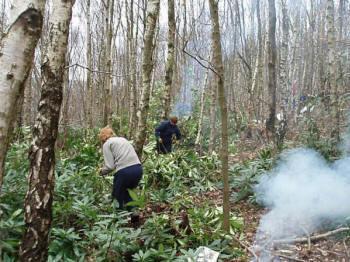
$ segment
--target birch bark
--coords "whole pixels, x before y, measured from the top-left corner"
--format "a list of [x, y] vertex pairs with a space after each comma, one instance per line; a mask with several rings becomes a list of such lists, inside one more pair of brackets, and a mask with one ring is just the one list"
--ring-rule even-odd
[[3, 181], [5, 160], [12, 128], [16, 117], [16, 109], [19, 101], [23, 101], [25, 83], [31, 69], [34, 55], [34, 51], [41, 34], [42, 29], [45, 0], [13, 0], [9, 24], [9, 28], [1, 40], [0, 61], [0, 194]]
[[143, 146], [146, 139], [146, 135], [147, 127], [146, 125], [148, 117], [149, 105], [151, 86], [152, 73], [154, 65], [153, 60], [153, 56], [154, 46], [153, 41], [154, 39], [156, 26], [159, 14], [160, 4], [160, 0], [149, 0], [147, 7], [147, 12], [146, 27], [144, 37], [144, 45], [142, 67], [142, 76], [143, 86], [140, 104], [140, 106], [137, 113], [138, 121], [137, 131], [135, 145], [135, 149], [140, 159], [142, 155]]
[[41, 97], [38, 106], [38, 113], [33, 130], [33, 138], [29, 153], [30, 167], [28, 181], [29, 179], [29, 187], [25, 199], [25, 224], [26, 226], [19, 252], [21, 261], [46, 261], [48, 256], [48, 248], [49, 234], [52, 218], [52, 205], [54, 185], [55, 153], [55, 143], [57, 138], [59, 117], [63, 94], [63, 81], [67, 48], [68, 44], [69, 28], [74, 0], [69, 1], [65, 0], [55, 0], [52, 4], [52, 13], [49, 19], [49, 43], [47, 53], [44, 58], [44, 62], [41, 67], [42, 79], [42, 86]]
[[327, 0], [327, 12], [326, 16], [327, 26], [328, 62], [328, 68], [327, 73], [328, 85], [331, 95], [331, 116], [333, 124], [332, 125], [332, 137], [333, 137], [339, 140], [340, 136], [339, 123], [339, 115], [338, 96], [337, 75], [336, 52], [336, 42], [335, 23], [334, 19], [335, 15], [334, 0]]
[[[107, 25], [107, 30], [106, 35], [107, 33], [106, 42], [106, 56], [105, 54], [106, 62], [106, 72], [111, 72], [112, 70], [112, 53], [111, 51], [113, 35], [113, 29], [114, 7], [114, 0], [108, 0], [107, 16], [106, 27]], [[106, 74], [105, 87], [105, 96], [104, 107], [103, 122], [105, 126], [111, 122], [111, 97], [112, 91], [113, 77], [111, 73], [107, 73], [109, 74]]]
[[171, 104], [171, 96], [173, 75], [175, 59], [175, 36], [176, 28], [175, 15], [175, 11], [174, 0], [168, 0], [168, 51], [166, 67], [165, 84], [165, 88], [163, 98], [163, 112], [161, 118], [166, 119], [169, 117]]
[[289, 32], [288, 11], [287, 4], [286, 0], [281, 0], [282, 14], [282, 38], [280, 60], [279, 67], [280, 89], [279, 87], [281, 97], [280, 100], [280, 104], [282, 111], [283, 116], [278, 126], [276, 140], [277, 138], [277, 145], [280, 146], [283, 144], [284, 139], [287, 129], [288, 121], [287, 116], [288, 96], [287, 91], [288, 93], [288, 77], [287, 66], [288, 54], [289, 46], [288, 48], [289, 36]]
[[268, 39], [269, 43], [268, 48], [268, 82], [269, 104], [269, 115], [266, 124], [266, 130], [267, 128], [269, 138], [273, 141], [275, 141], [275, 133], [276, 103], [276, 59], [277, 55], [276, 44], [276, 17], [275, 0], [269, 0], [269, 24]]

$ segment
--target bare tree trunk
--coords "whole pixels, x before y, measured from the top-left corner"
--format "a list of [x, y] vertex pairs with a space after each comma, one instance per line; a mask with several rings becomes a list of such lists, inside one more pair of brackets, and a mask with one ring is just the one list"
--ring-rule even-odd
[[[30, 103], [28, 106], [27, 102], [32, 103], [31, 102], [31, 98], [32, 97], [28, 97], [28, 96], [28, 92], [31, 93], [31, 73], [32, 69], [30, 71], [27, 78], [25, 82], [24, 93], [17, 102], [18, 106], [17, 107], [17, 115], [16, 128], [20, 128], [24, 126], [22, 125], [27, 125], [26, 120], [27, 122], [28, 118], [30, 119], [31, 110]], [[28, 98], [30, 99], [28, 102], [27, 100]]]
[[24, 120], [24, 124], [27, 126], [32, 126], [32, 79], [31, 75], [32, 71], [31, 69], [30, 72], [26, 81], [25, 87], [24, 100], [24, 110], [23, 114]]
[[308, 91], [309, 89], [308, 93], [313, 95], [314, 93], [314, 86], [315, 66], [315, 46], [314, 42], [315, 22], [315, 16], [314, 5], [315, 5], [313, 1], [311, 1], [310, 4], [310, 39], [309, 43], [311, 47], [310, 56], [310, 61], [309, 72], [308, 74], [309, 76], [307, 81]]
[[165, 88], [163, 98], [163, 107], [162, 118], [166, 120], [169, 116], [171, 107], [171, 99], [172, 87], [173, 73], [175, 61], [175, 34], [176, 30], [175, 13], [174, 0], [168, 0], [168, 53], [166, 67], [165, 84]]
[[262, 71], [263, 45], [261, 25], [260, 8], [260, 0], [256, 0], [256, 9], [257, 21], [258, 49], [258, 53], [257, 55], [255, 68], [253, 74], [251, 90], [251, 92], [253, 95], [254, 101], [250, 101], [253, 105], [255, 114], [255, 116], [258, 120], [260, 118], [259, 101], [261, 97], [262, 90]]
[[92, 67], [92, 54], [91, 23], [91, 17], [90, 13], [91, 5], [91, 0], [87, 0], [86, 9], [87, 31], [86, 36], [87, 46], [86, 53], [87, 63], [87, 67], [91, 70], [86, 70], [87, 76], [87, 82], [86, 82], [88, 94], [88, 103], [87, 108], [88, 106], [87, 112], [88, 124], [89, 128], [93, 128], [93, 118], [92, 114], [93, 110], [93, 99], [92, 78], [92, 71], [91, 73]]
[[32, 145], [29, 152], [30, 165], [29, 176], [29, 186], [25, 200], [25, 219], [26, 227], [19, 253], [21, 261], [46, 261], [48, 256], [48, 237], [52, 219], [52, 205], [54, 185], [55, 153], [55, 143], [57, 138], [59, 117], [62, 102], [63, 80], [69, 32], [69, 27], [72, 14], [72, 7], [75, 1], [59, 0], [55, 0], [52, 4], [52, 13], [49, 19], [49, 32], [50, 40], [44, 64], [42, 66], [42, 89], [41, 96], [38, 108], [38, 114], [33, 131], [33, 138]]
[[209, 139], [208, 152], [210, 154], [215, 150], [216, 138], [217, 134], [216, 123], [216, 115], [217, 95], [217, 87], [216, 83], [210, 83], [210, 107], [209, 111], [210, 131]]
[[268, 57], [268, 82], [269, 104], [269, 115], [266, 124], [266, 128], [269, 134], [269, 138], [274, 141], [276, 136], [275, 131], [276, 107], [276, 59], [277, 55], [276, 46], [276, 17], [275, 0], [269, 0], [269, 31], [268, 36], [269, 34]]
[[[257, 0], [257, 8], [256, 13], [257, 11], [258, 33], [258, 70], [257, 74], [256, 97], [260, 100], [262, 100], [263, 90], [263, 57], [264, 49], [263, 51], [264, 45], [263, 46], [262, 28], [260, 12], [260, 0]], [[257, 107], [257, 112], [258, 118], [261, 118], [262, 110], [263, 109], [259, 110], [260, 106], [258, 106]], [[258, 104], [259, 105], [259, 101]]]
[[217, 75], [216, 75], [218, 91], [218, 96], [221, 114], [221, 160], [222, 168], [221, 172], [223, 180], [224, 185], [223, 196], [223, 229], [228, 233], [230, 229], [230, 204], [229, 199], [230, 195], [228, 173], [228, 121], [227, 104], [225, 95], [224, 80], [224, 67], [222, 59], [222, 53], [221, 40], [219, 20], [218, 13], [218, 3], [214, 0], [209, 0], [209, 4], [212, 23], [212, 37], [213, 59], [214, 67]]
[[155, 33], [155, 30], [159, 14], [160, 0], [148, 0], [146, 26], [144, 38], [144, 45], [142, 70], [142, 74], [143, 86], [140, 107], [137, 114], [138, 118], [137, 135], [136, 133], [135, 149], [140, 159], [142, 155], [143, 146], [146, 139], [147, 124], [146, 126], [148, 115], [152, 73], [154, 65], [153, 62], [153, 56], [154, 46], [153, 42]]
[[[63, 97], [61, 111], [61, 120], [59, 123], [62, 127], [63, 125], [63, 134], [67, 134], [68, 117], [69, 119], [68, 115], [70, 107], [70, 102], [71, 92], [72, 86], [71, 88], [72, 83], [70, 80], [70, 74], [69, 70], [65, 70], [63, 78]], [[68, 61], [69, 57], [69, 55], [66, 55], [66, 61]], [[69, 52], [70, 51], [66, 52], [69, 53]]]
[[43, 12], [45, 4], [44, 0], [39, 1], [31, 0], [14, 0], [12, 4], [10, 25], [8, 30], [2, 38], [1, 42], [2, 48], [1, 47], [0, 66], [1, 73], [0, 82], [0, 194], [3, 180], [5, 160], [12, 128], [16, 115], [16, 109], [24, 94], [24, 89], [25, 83], [31, 69], [34, 55], [34, 51], [41, 34], [43, 19]]
[[[337, 53], [337, 64], [338, 72], [337, 77], [338, 81], [337, 81], [336, 106], [337, 106], [336, 111], [336, 126], [340, 135], [340, 128], [342, 115], [341, 112], [341, 108], [339, 104], [340, 103], [339, 94], [344, 91], [344, 85], [345, 87], [344, 80], [343, 61], [344, 49], [342, 46], [344, 30], [344, 16], [345, 4], [345, 0], [340, 0], [339, 3], [339, 20], [338, 18], [339, 23], [339, 27], [337, 40], [338, 46], [336, 47]], [[340, 136], [338, 136], [338, 139], [340, 139]]]
[[327, 15], [326, 19], [327, 23], [327, 33], [328, 55], [328, 64], [327, 77], [329, 90], [331, 94], [331, 118], [333, 123], [332, 125], [332, 137], [339, 139], [340, 134], [338, 118], [338, 92], [337, 81], [336, 48], [336, 41], [334, 15], [335, 10], [334, 5], [334, 0], [327, 0]]
[[[128, 80], [131, 88], [130, 93], [130, 105], [129, 128], [129, 138], [134, 138], [135, 129], [137, 124], [137, 81], [136, 77], [137, 69], [137, 47], [138, 25], [138, 15], [136, 18], [137, 23], [136, 26], [136, 30], [135, 39], [134, 36], [134, 2], [135, 1], [131, 0], [130, 7], [130, 19], [127, 19], [127, 28], [128, 52], [131, 56], [130, 61], [131, 66], [130, 67], [130, 75]], [[139, 11], [139, 6], [138, 9]]]
[[[196, 148], [197, 152], [199, 152], [200, 156], [202, 153], [202, 144], [203, 128], [204, 109], [205, 103], [205, 96], [207, 89], [208, 79], [209, 73], [209, 69], [207, 69], [205, 75], [204, 83], [201, 91], [200, 104], [200, 114], [198, 122], [198, 129], [196, 138], [195, 143]], [[210, 60], [210, 59], [211, 58], [207, 59]]]
[[[114, 0], [108, 0], [108, 4], [106, 23], [107, 27], [106, 50], [106, 72], [111, 72], [112, 68], [112, 58], [111, 51], [113, 35], [113, 28], [114, 6]], [[113, 79], [113, 77], [111, 73], [107, 74], [106, 73], [105, 88], [105, 94], [103, 122], [105, 126], [111, 123], [111, 94]]]
[[281, 46], [280, 65], [279, 64], [280, 69], [279, 74], [280, 72], [280, 92], [281, 96], [280, 100], [283, 117], [280, 123], [278, 128], [277, 143], [279, 145], [283, 144], [284, 138], [286, 132], [287, 124], [287, 114], [288, 96], [287, 91], [288, 93], [288, 76], [287, 69], [288, 51], [289, 33], [288, 10], [286, 0], [281, 0], [282, 12], [282, 33], [283, 33]]
[[[131, 111], [132, 117], [131, 121], [130, 119], [131, 125], [132, 130], [131, 137], [135, 138], [134, 137], [136, 132], [137, 124], [137, 112], [139, 99], [138, 92], [139, 94], [138, 81], [138, 72], [137, 68], [138, 48], [138, 44], [139, 26], [140, 8], [138, 4], [136, 19], [136, 26], [135, 39], [133, 43], [132, 52], [132, 90], [134, 98], [133, 102], [133, 106]], [[132, 23], [134, 23], [134, 20], [132, 20]]]

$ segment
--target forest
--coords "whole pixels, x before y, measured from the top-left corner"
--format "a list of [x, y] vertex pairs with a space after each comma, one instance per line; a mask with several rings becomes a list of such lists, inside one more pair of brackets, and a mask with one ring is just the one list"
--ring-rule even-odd
[[0, 0], [0, 261], [144, 261], [191, 261], [195, 262], [238, 261], [266, 262], [277, 261], [350, 261], [350, 2], [346, 0]]

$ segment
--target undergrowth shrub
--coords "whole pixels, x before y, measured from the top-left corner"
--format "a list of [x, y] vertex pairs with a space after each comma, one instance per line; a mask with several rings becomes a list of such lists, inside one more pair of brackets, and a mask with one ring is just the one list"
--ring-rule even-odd
[[319, 128], [316, 121], [311, 118], [305, 120], [305, 124], [307, 128], [301, 135], [301, 140], [302, 144], [319, 152], [323, 157], [329, 161], [335, 160], [340, 157], [341, 151], [339, 146], [339, 142], [336, 138], [332, 137], [326, 137], [322, 136]]
[[247, 199], [252, 203], [256, 203], [255, 198], [254, 191], [254, 187], [258, 182], [260, 176], [268, 170], [272, 168], [274, 162], [273, 157], [272, 148], [265, 148], [259, 152], [258, 156], [255, 160], [246, 161], [243, 163], [238, 163], [230, 167], [231, 181], [230, 183], [233, 190], [232, 195], [232, 201], [237, 202], [242, 200]]
[[[134, 194], [144, 219], [136, 230], [130, 222], [130, 212], [116, 212], [111, 196], [113, 176], [103, 178], [98, 175], [98, 168], [103, 162], [99, 143], [97, 143], [96, 131], [87, 130], [69, 130], [56, 155], [56, 177], [54, 197], [52, 230], [50, 234], [49, 261], [180, 261], [191, 256], [191, 252], [201, 245], [206, 245], [222, 253], [221, 258], [239, 256], [242, 252], [232, 245], [232, 239], [221, 230], [222, 218], [222, 210], [215, 206], [199, 199], [203, 193], [220, 188], [219, 160], [217, 155], [199, 157], [193, 150], [176, 149], [174, 153], [167, 155], [157, 155], [154, 151], [154, 142], [145, 147], [144, 175], [140, 188]], [[0, 258], [4, 261], [16, 261], [20, 240], [24, 231], [23, 204], [27, 186], [28, 163], [27, 155], [31, 133], [27, 132], [18, 141], [13, 143], [9, 151], [6, 164], [7, 172], [0, 200]], [[242, 229], [242, 219], [232, 214], [231, 219], [231, 233], [238, 232]]]

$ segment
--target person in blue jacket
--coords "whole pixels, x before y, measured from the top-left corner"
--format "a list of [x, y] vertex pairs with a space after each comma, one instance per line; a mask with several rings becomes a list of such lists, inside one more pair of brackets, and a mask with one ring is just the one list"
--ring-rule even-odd
[[155, 134], [157, 141], [157, 149], [159, 153], [161, 153], [166, 154], [171, 152], [172, 150], [172, 140], [174, 135], [175, 135], [177, 140], [181, 140], [181, 133], [177, 125], [178, 119], [178, 118], [174, 116], [169, 118], [169, 120], [165, 121], [162, 122], [155, 130]]

